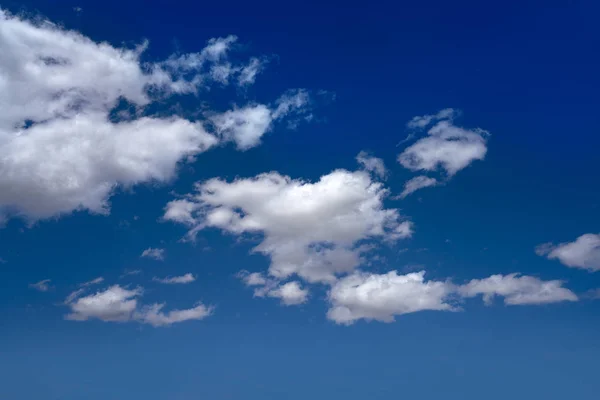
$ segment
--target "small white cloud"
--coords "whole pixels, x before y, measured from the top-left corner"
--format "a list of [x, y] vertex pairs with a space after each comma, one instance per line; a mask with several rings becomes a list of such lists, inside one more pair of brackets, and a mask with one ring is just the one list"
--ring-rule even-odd
[[564, 265], [568, 267], [575, 268], [585, 269], [591, 272], [600, 271], [600, 234], [590, 234], [580, 235], [574, 242], [562, 243], [555, 246], [551, 243], [545, 243], [536, 247], [536, 255], [545, 256], [549, 259], [557, 259]]
[[373, 173], [380, 178], [385, 178], [387, 174], [387, 171], [384, 164], [383, 160], [379, 158], [371, 156], [365, 151], [361, 151], [356, 158], [357, 162], [362, 165], [365, 170]]
[[169, 326], [173, 324], [191, 320], [201, 320], [209, 316], [213, 313], [213, 307], [208, 307], [202, 304], [199, 304], [190, 309], [178, 310], [172, 310], [166, 313], [160, 311], [164, 308], [164, 304], [154, 304], [145, 307], [139, 312], [135, 312], [134, 319], [142, 323], [149, 324], [155, 327], [160, 327]]
[[418, 190], [428, 187], [435, 186], [439, 183], [435, 178], [431, 178], [426, 176], [418, 176], [411, 179], [405, 183], [403, 192], [399, 196], [400, 198], [404, 198]]
[[563, 282], [558, 280], [547, 281], [543, 281], [538, 278], [530, 276], [521, 276], [516, 273], [508, 275], [493, 275], [484, 279], [473, 279], [468, 283], [460, 287], [459, 291], [462, 296], [467, 297], [474, 297], [482, 294], [484, 301], [488, 306], [492, 301], [495, 295], [504, 297], [504, 303], [508, 305], [528, 305], [553, 303], [565, 301], [577, 301], [578, 297], [573, 292], [568, 289], [563, 287]]
[[276, 288], [269, 291], [267, 296], [281, 299], [282, 304], [287, 305], [297, 305], [305, 303], [307, 301], [309, 292], [308, 290], [301, 287], [300, 283], [296, 281], [292, 281], [284, 284]]
[[428, 136], [419, 140], [404, 150], [398, 157], [399, 164], [412, 171], [422, 170], [427, 171], [433, 171], [441, 167], [445, 170], [448, 176], [452, 176], [469, 165], [476, 160], [483, 160], [487, 152], [486, 144], [489, 133], [481, 129], [468, 130], [454, 125], [451, 117], [455, 114], [447, 112], [430, 119], [431, 116], [420, 117], [413, 123], [424, 127], [434, 120], [440, 120], [427, 132]]
[[158, 327], [167, 326], [172, 324], [189, 320], [197, 320], [202, 319], [212, 314], [213, 308], [198, 304], [193, 308], [181, 310], [172, 310], [167, 313], [161, 312], [165, 304], [155, 304], [138, 308], [138, 298], [144, 293], [140, 287], [132, 290], [123, 288], [118, 285], [113, 285], [107, 289], [85, 297], [78, 297], [83, 293], [84, 288], [70, 294], [64, 302], [71, 309], [71, 313], [65, 316], [66, 320], [85, 321], [91, 319], [97, 319], [107, 322], [137, 322]]
[[436, 114], [427, 115], [414, 117], [407, 123], [407, 127], [411, 129], [422, 129], [430, 124], [435, 121], [448, 119], [451, 120], [459, 113], [457, 111], [451, 108], [441, 110]]
[[142, 252], [141, 257], [148, 258], [150, 258], [161, 261], [165, 259], [165, 249], [159, 248], [148, 248]]
[[36, 283], [30, 284], [29, 285], [30, 288], [43, 292], [46, 292], [53, 287], [50, 286], [51, 279], [46, 279]]
[[131, 290], [127, 290], [115, 284], [102, 292], [75, 299], [78, 296], [73, 293], [67, 298], [71, 313], [64, 318], [71, 320], [82, 321], [90, 319], [99, 319], [103, 321], [121, 322], [130, 321], [133, 312], [137, 309], [137, 298], [142, 294], [142, 290], [138, 288]]
[[85, 287], [101, 283], [105, 280], [104, 279], [103, 277], [99, 277], [94, 279], [80, 284], [79, 286], [81, 287]]
[[123, 278], [127, 276], [138, 275], [142, 273], [142, 271], [138, 269], [136, 270], [131, 270], [125, 269], [123, 273], [120, 277], [121, 278]]
[[337, 323], [349, 325], [360, 319], [375, 320], [386, 322], [394, 322], [394, 316], [426, 310], [451, 311], [457, 309], [450, 302], [454, 289], [452, 283], [439, 281], [425, 281], [424, 277], [425, 271], [410, 273], [399, 276], [395, 270], [384, 274], [371, 274], [358, 272], [338, 280], [331, 288], [328, 296], [331, 304], [327, 317]]
[[179, 276], [163, 278], [162, 279], [160, 278], [154, 277], [153, 280], [164, 284], [185, 284], [190, 283], [195, 281], [196, 279], [194, 275], [190, 273], [186, 273], [185, 275]]

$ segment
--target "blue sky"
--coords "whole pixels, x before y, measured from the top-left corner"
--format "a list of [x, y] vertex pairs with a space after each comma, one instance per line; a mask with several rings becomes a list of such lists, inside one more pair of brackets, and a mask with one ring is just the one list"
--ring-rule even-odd
[[415, 399], [597, 398], [600, 267], [600, 191], [598, 183], [598, 78], [600, 32], [595, 17], [600, 10], [593, 1], [451, 2], [439, 1], [349, 4], [216, 3], [110, 2], [5, 1], [0, 4], [0, 372], [0, 399], [125, 399], [404, 398]]

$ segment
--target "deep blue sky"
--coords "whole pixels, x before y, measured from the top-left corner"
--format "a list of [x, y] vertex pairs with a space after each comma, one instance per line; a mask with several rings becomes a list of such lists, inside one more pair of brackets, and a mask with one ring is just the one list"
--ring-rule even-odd
[[[430, 278], [460, 281], [514, 272], [562, 281], [578, 295], [600, 286], [600, 274], [572, 268], [536, 255], [533, 248], [544, 242], [569, 242], [584, 234], [600, 232], [599, 126], [600, 44], [599, 5], [592, 1], [451, 2], [413, 1], [324, 4], [243, 2], [89, 1], [3, 1], [3, 9], [39, 14], [97, 40], [117, 45], [149, 39], [148, 60], [167, 58], [173, 51], [198, 52], [209, 38], [236, 34], [252, 54], [275, 55], [250, 96], [258, 101], [269, 101], [291, 86], [335, 93], [335, 101], [322, 101], [315, 110], [318, 121], [292, 131], [276, 129], [265, 137], [261, 146], [240, 154], [228, 146], [201, 154], [192, 168], [185, 168], [172, 184], [157, 187], [141, 185], [113, 196], [110, 216], [100, 216], [82, 212], [28, 226], [12, 218], [0, 235], [0, 323], [0, 399], [173, 399], [382, 399], [395, 398], [418, 399], [593, 399], [598, 398], [597, 361], [600, 357], [600, 303], [581, 296], [580, 302], [508, 307], [497, 300], [492, 308], [472, 299], [464, 312], [448, 313], [429, 311], [399, 316], [393, 324], [360, 321], [348, 328], [326, 320], [325, 288], [316, 288], [309, 302], [299, 307], [281, 307], [276, 299], [255, 299], [234, 275], [241, 269], [264, 272], [270, 263], [264, 255], [247, 253], [253, 245], [211, 229], [200, 234], [195, 245], [179, 242], [186, 228], [158, 221], [172, 192], [189, 193], [193, 182], [214, 177], [249, 177], [270, 170], [312, 181], [336, 168], [356, 169], [355, 155], [363, 149], [384, 160], [391, 174], [385, 184], [397, 195], [412, 174], [396, 162], [408, 119], [450, 107], [462, 110], [460, 125], [483, 128], [491, 132], [486, 158], [459, 172], [446, 186], [425, 189], [402, 201], [386, 200], [389, 207], [399, 207], [415, 224], [415, 236], [381, 252], [388, 258], [381, 271], [424, 265]], [[100, 276], [115, 284], [125, 269], [142, 269], [142, 274], [126, 279], [145, 286], [144, 301], [168, 301], [169, 306], [186, 307], [198, 300], [217, 305], [215, 314], [208, 318], [157, 329], [146, 325], [64, 320], [65, 309], [60, 303], [80, 283]], [[192, 285], [158, 287], [152, 276], [178, 275], [191, 271], [199, 278]], [[164, 247], [168, 256], [164, 263], [139, 257], [147, 247]], [[27, 285], [50, 277], [54, 288], [46, 292], [35, 291]]]

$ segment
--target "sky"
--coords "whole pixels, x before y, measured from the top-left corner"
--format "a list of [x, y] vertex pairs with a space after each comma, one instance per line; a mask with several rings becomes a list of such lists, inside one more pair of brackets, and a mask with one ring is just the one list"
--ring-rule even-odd
[[2, 1], [0, 14], [0, 399], [141, 399], [431, 399], [597, 399], [597, 361], [600, 356], [600, 205], [598, 106], [600, 28], [595, 20], [600, 8], [594, 1], [446, 2], [370, 2], [366, 4], [235, 2], [102, 1]]

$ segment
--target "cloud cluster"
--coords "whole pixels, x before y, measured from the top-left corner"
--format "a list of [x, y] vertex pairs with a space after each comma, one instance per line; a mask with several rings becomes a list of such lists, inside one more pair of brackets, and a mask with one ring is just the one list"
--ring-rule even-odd
[[600, 234], [594, 234], [590, 233], [579, 236], [574, 242], [563, 243], [556, 245], [549, 243], [542, 244], [536, 247], [536, 255], [545, 256], [549, 259], [557, 259], [564, 265], [568, 267], [575, 268], [585, 269], [591, 272], [600, 271]]
[[106, 289], [84, 297], [80, 297], [83, 292], [81, 289], [69, 295], [64, 303], [72, 310], [65, 318], [70, 320], [81, 321], [92, 319], [97, 319], [107, 322], [122, 322], [135, 321], [157, 327], [169, 325], [189, 320], [199, 320], [211, 315], [213, 308], [199, 303], [193, 308], [182, 310], [173, 310], [166, 313], [162, 312], [165, 304], [154, 304], [142, 307], [138, 306], [138, 299], [143, 293], [142, 288], [126, 289], [116, 284]]
[[10, 15], [0, 9], [0, 163], [0, 221], [15, 215], [34, 221], [80, 210], [103, 214], [109, 213], [109, 199], [117, 186], [127, 187], [146, 182], [169, 182], [176, 176], [178, 164], [220, 143], [234, 141], [241, 150], [257, 145], [261, 136], [271, 128], [271, 123], [288, 115], [302, 113], [307, 102], [305, 92], [297, 91], [295, 97], [287, 94], [272, 106], [253, 104], [222, 113], [213, 112], [207, 120], [189, 120], [176, 115], [150, 116], [146, 110], [157, 101], [163, 102], [175, 95], [188, 94], [198, 95], [212, 85], [235, 84], [245, 86], [253, 83], [265, 62], [255, 57], [246, 64], [235, 65], [228, 57], [238, 39], [233, 36], [211, 39], [201, 52], [177, 55], [160, 62], [141, 62], [141, 57], [148, 44], [143, 43], [134, 48], [119, 48], [105, 42], [97, 43], [79, 33], [63, 29], [48, 21], [31, 21]]
[[411, 236], [412, 224], [402, 218], [398, 210], [384, 208], [383, 201], [388, 192], [381, 183], [373, 180], [369, 174], [363, 171], [335, 170], [314, 182], [310, 182], [283, 176], [275, 172], [261, 174], [252, 178], [239, 179], [229, 182], [219, 179], [213, 179], [195, 184], [195, 192], [167, 204], [163, 219], [186, 224], [189, 228], [188, 237], [194, 237], [201, 229], [216, 228], [233, 235], [252, 234], [262, 234], [262, 242], [253, 249], [270, 257], [271, 262], [269, 274], [278, 279], [284, 279], [295, 274], [309, 282], [333, 282], [338, 275], [351, 272], [361, 264], [364, 253], [372, 248], [367, 245], [376, 240], [392, 242]]

